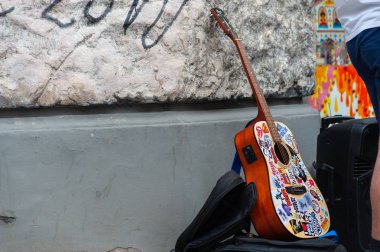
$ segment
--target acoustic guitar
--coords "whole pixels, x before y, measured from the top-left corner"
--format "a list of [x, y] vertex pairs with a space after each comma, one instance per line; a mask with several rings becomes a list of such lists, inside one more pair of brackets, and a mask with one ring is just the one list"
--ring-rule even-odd
[[246, 183], [255, 182], [257, 189], [257, 202], [252, 211], [251, 218], [256, 231], [261, 237], [271, 239], [291, 240], [298, 238], [313, 238], [321, 236], [328, 232], [330, 225], [330, 215], [325, 200], [316, 184], [302, 161], [294, 136], [286, 125], [273, 119], [266, 101], [256, 79], [245, 50], [240, 39], [237, 37], [223, 11], [217, 8], [212, 8], [211, 13], [226, 34], [234, 43], [239, 54], [245, 72], [251, 87], [258, 106], [258, 115], [245, 129], [237, 133], [235, 137], [235, 144], [245, 175]]

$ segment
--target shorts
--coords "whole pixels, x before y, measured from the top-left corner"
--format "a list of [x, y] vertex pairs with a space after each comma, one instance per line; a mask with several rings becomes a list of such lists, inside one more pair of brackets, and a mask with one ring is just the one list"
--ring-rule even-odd
[[378, 124], [380, 130], [380, 109], [379, 105], [380, 99], [380, 27], [376, 27], [362, 31], [361, 33], [349, 41], [347, 43], [347, 48], [351, 61], [358, 73], [365, 83], [372, 103]]

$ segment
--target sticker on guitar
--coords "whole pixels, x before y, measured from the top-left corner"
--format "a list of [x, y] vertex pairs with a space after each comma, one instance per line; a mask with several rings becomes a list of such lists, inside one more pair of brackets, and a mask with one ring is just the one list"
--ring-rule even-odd
[[271, 136], [266, 121], [260, 121], [255, 124], [254, 131], [257, 141], [266, 161], [270, 178], [270, 182], [272, 201], [278, 216], [285, 227], [296, 236], [300, 238], [307, 238], [316, 237], [328, 231], [330, 224], [329, 215], [326, 203], [321, 193], [300, 157], [298, 148], [293, 135], [287, 126], [279, 122], [275, 122], [278, 131], [281, 139], [290, 150], [289, 164], [285, 165], [278, 161], [274, 148], [275, 144]]

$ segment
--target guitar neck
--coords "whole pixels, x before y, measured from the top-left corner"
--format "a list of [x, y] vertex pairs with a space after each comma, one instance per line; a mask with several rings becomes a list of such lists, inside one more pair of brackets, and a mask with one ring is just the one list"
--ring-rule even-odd
[[233, 29], [227, 18], [222, 10], [218, 8], [211, 8], [211, 14], [212, 14], [227, 36], [230, 37], [236, 46], [243, 65], [244, 70], [246, 74], [250, 85], [257, 102], [258, 106], [258, 118], [266, 121], [270, 132], [274, 141], [277, 142], [281, 142], [280, 134], [279, 135], [275, 125], [274, 120], [269, 110], [267, 103], [259, 86], [256, 78], [251, 67], [251, 65], [244, 47], [241, 42], [241, 39], [238, 38]]
[[267, 103], [253, 71], [245, 49], [243, 45], [241, 44], [240, 39], [232, 39], [238, 51], [242, 64], [255, 98], [258, 105], [258, 117], [263, 117], [267, 124], [270, 132], [275, 142], [281, 142], [281, 138], [279, 134], [275, 125], [274, 120], [270, 112], [269, 107]]

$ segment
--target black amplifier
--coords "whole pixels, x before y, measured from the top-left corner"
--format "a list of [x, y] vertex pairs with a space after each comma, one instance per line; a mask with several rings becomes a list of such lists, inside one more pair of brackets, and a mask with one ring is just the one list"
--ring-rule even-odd
[[326, 200], [330, 213], [332, 229], [336, 230], [340, 238], [340, 242], [346, 247], [349, 252], [359, 252], [368, 250], [371, 234], [371, 213], [369, 191], [372, 172], [376, 158], [379, 138], [379, 132], [378, 125], [375, 118], [346, 120], [328, 127], [328, 120], [323, 121], [321, 131], [318, 137], [317, 146], [317, 159], [315, 164], [316, 170], [316, 181], [320, 189]]

